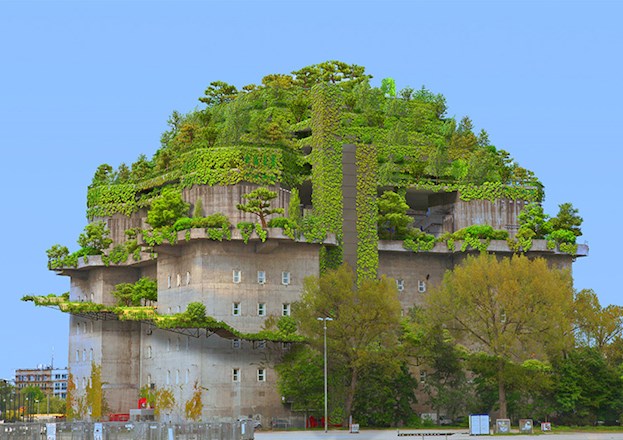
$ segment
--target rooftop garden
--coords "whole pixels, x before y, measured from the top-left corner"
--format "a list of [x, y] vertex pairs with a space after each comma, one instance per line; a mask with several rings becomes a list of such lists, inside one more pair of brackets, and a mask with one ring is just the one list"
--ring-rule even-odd
[[406, 87], [397, 92], [392, 78], [383, 79], [381, 87], [373, 87], [364, 67], [332, 60], [285, 74], [270, 74], [261, 79], [261, 84], [249, 84], [239, 88], [221, 81], [213, 81], [199, 99], [202, 107], [185, 114], [174, 111], [168, 121], [168, 129], [162, 134], [160, 146], [150, 159], [143, 154], [131, 165], [122, 164], [116, 169], [107, 164], [98, 166], [88, 191], [87, 214], [89, 218], [120, 213], [128, 215], [149, 204], [164, 186], [188, 187], [195, 184], [229, 185], [244, 181], [265, 185], [277, 183], [293, 188], [312, 178], [314, 136], [322, 136], [325, 129], [313, 121], [325, 116], [313, 89], [326, 86], [332, 89], [333, 126], [327, 142], [370, 144], [375, 146], [378, 160], [377, 186], [398, 188], [418, 188], [436, 191], [459, 191], [463, 200], [505, 197], [539, 202], [543, 198], [542, 186], [533, 173], [517, 164], [507, 152], [492, 145], [485, 130], [476, 131], [469, 117], [456, 118], [448, 116], [445, 96], [427, 90]]

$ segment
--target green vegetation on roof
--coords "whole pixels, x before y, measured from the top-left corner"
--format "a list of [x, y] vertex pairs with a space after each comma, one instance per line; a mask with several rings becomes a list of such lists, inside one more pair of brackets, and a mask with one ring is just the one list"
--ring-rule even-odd
[[[542, 200], [542, 186], [532, 172], [518, 165], [507, 152], [492, 145], [485, 130], [476, 133], [469, 116], [458, 120], [447, 115], [446, 98], [423, 87], [417, 91], [407, 86], [396, 94], [393, 80], [385, 79], [381, 88], [373, 87], [363, 67], [335, 61], [329, 61], [285, 74], [270, 74], [261, 79], [261, 85], [250, 84], [239, 89], [222, 81], [213, 81], [199, 100], [207, 106], [184, 114], [174, 111], [168, 121], [168, 130], [162, 134], [160, 147], [151, 158], [141, 155], [132, 165], [121, 164], [116, 170], [106, 163], [98, 167], [88, 191], [87, 204], [89, 218], [120, 213], [128, 215], [149, 204], [149, 200], [162, 186], [231, 185], [244, 181], [264, 185], [280, 183], [293, 188], [312, 177], [311, 163], [319, 164], [308, 152], [324, 139], [328, 145], [335, 143], [375, 144], [378, 152], [378, 185], [403, 188], [424, 186], [429, 189], [460, 191], [464, 199], [500, 197], [526, 197], [530, 200]], [[313, 106], [313, 87], [320, 85], [328, 89], [339, 104], [334, 126], [328, 133], [313, 133], [315, 120], [326, 119], [328, 115], [316, 115], [327, 106]], [[507, 189], [496, 192], [477, 190], [487, 182]]]

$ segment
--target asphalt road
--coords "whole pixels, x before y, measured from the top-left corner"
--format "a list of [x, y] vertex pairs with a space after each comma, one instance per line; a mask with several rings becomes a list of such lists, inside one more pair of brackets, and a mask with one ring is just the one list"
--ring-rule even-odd
[[[427, 430], [363, 430], [359, 433], [350, 433], [343, 431], [330, 431], [326, 434], [321, 431], [263, 431], [255, 433], [255, 440], [339, 440], [343, 439], [356, 440], [435, 440], [446, 439], [444, 435], [430, 436], [426, 436], [422, 437], [422, 433], [429, 433], [435, 431]], [[571, 433], [547, 433], [543, 434], [535, 432], [541, 438], [549, 437], [553, 440], [623, 440], [623, 432], [619, 433], [606, 433], [602, 432], [596, 433], [585, 432]], [[461, 430], [448, 430], [436, 431], [442, 433], [452, 433], [446, 437], [451, 440], [463, 440], [481, 438], [497, 438], [504, 437], [508, 438], [508, 435], [500, 436], [469, 436], [467, 429]], [[512, 439], [517, 440], [526, 439], [530, 439], [534, 440], [535, 435], [513, 435]], [[405, 434], [416, 434], [418, 435], [398, 436], [399, 432]]]

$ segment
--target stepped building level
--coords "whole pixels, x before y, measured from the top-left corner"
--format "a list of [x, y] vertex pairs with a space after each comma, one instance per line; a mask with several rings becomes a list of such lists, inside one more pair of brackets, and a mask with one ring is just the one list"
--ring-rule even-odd
[[[346, 261], [361, 276], [375, 277], [385, 275], [395, 280], [403, 314], [415, 305], [422, 305], [428, 290], [442, 282], [443, 274], [480, 249], [507, 257], [517, 252], [544, 257], [555, 267], [570, 267], [575, 258], [588, 254], [586, 245], [554, 242], [537, 236], [528, 242], [516, 239], [520, 213], [527, 204], [541, 201], [542, 188], [529, 172], [507, 161], [500, 169], [473, 182], [465, 175], [450, 183], [431, 163], [450, 167], [473, 166], [478, 154], [502, 155], [475, 143], [462, 147], [456, 135], [433, 134], [430, 127], [449, 123], [433, 98], [376, 96], [388, 104], [383, 112], [370, 114], [366, 102], [342, 98], [350, 92], [347, 77], [334, 84], [319, 83], [299, 89], [307, 103], [299, 114], [279, 104], [283, 85], [264, 81], [264, 85], [185, 116], [163, 137], [165, 144], [150, 162], [143, 158], [132, 166], [131, 177], [124, 181], [121, 172], [100, 167], [88, 194], [88, 217], [91, 225], [103, 225], [111, 241], [100, 251], [50, 257], [50, 267], [70, 280], [69, 297], [30, 297], [38, 304], [53, 305], [70, 314], [69, 365], [73, 402], [86, 398], [88, 388], [94, 386], [94, 367], [101, 373], [102, 396], [110, 413], [126, 413], [136, 407], [140, 395], [169, 389], [176, 403], [160, 413], [173, 421], [188, 417], [185, 405], [199, 393], [202, 420], [227, 420], [251, 416], [268, 426], [272, 420], [303, 418], [278, 391], [275, 365], [301, 336], [272, 331], [266, 323], [291, 314], [293, 304], [300, 298], [305, 277], [319, 275], [324, 269]], [[391, 226], [377, 225], [378, 200], [389, 191], [405, 200], [411, 234], [406, 238]], [[154, 227], [153, 207], [174, 193], [183, 200], [186, 220]], [[258, 187], [275, 192], [269, 208], [278, 210], [267, 218], [285, 218], [262, 225], [262, 219], [240, 207]], [[155, 281], [157, 297], [120, 300], [119, 286], [134, 286], [143, 279]], [[476, 237], [455, 235], [477, 224], [499, 235]], [[439, 138], [447, 140], [449, 147], [443, 160], [435, 156]], [[149, 165], [149, 172], [139, 175], [141, 160]], [[225, 108], [241, 112], [235, 122]], [[257, 106], [233, 107], [257, 99]], [[265, 121], [255, 132], [254, 121]], [[297, 90], [297, 75], [289, 87]], [[271, 119], [260, 119], [271, 109]], [[404, 105], [404, 111], [389, 106]]]

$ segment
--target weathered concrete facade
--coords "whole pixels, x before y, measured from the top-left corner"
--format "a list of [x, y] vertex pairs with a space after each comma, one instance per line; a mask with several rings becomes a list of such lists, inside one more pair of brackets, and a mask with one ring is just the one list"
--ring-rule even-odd
[[[77, 387], [78, 396], [84, 395], [92, 364], [101, 365], [105, 396], [111, 412], [125, 412], [136, 407], [140, 387], [170, 387], [177, 402], [172, 418], [183, 417], [185, 403], [191, 398], [195, 384], [202, 389], [203, 419], [226, 420], [249, 415], [267, 420], [291, 415], [277, 390], [274, 364], [288, 348], [288, 344], [255, 342], [227, 339], [200, 329], [195, 332], [180, 332], [158, 329], [147, 323], [96, 319], [86, 316], [71, 316], [69, 367]], [[202, 302], [208, 315], [225, 322], [241, 332], [254, 333], [261, 330], [267, 317], [289, 315], [292, 303], [300, 298], [304, 277], [319, 274], [319, 245], [288, 238], [279, 230], [270, 230], [266, 243], [253, 239], [245, 244], [238, 230], [232, 231], [232, 240], [216, 241], [208, 239], [203, 230], [193, 230], [188, 234], [181, 232], [175, 245], [165, 244], [155, 247], [157, 256], [142, 255], [141, 260], [106, 266], [100, 257], [90, 257], [88, 262], [62, 273], [71, 277], [70, 300], [115, 305], [111, 292], [118, 283], [133, 283], [144, 276], [156, 279], [158, 286], [158, 314], [183, 313], [190, 302]], [[456, 193], [437, 194], [423, 191], [408, 191], [407, 196], [415, 226], [436, 234], [455, 231], [467, 225], [484, 223], [514, 232], [523, 202], [495, 201], [461, 201]], [[442, 281], [445, 272], [463, 260], [467, 253], [449, 251], [445, 245], [438, 243], [432, 251], [415, 253], [404, 249], [401, 242], [381, 241], [379, 245], [379, 274], [396, 279], [404, 314], [412, 305], [422, 305], [427, 291]], [[235, 206], [257, 185], [241, 184], [227, 187], [200, 186], [184, 190], [183, 197], [193, 206], [201, 199], [204, 215], [220, 212], [228, 216], [231, 223], [257, 220], [253, 216], [240, 212]], [[123, 242], [127, 228], [145, 227], [145, 211], [127, 217], [117, 214], [105, 219], [116, 243]], [[570, 267], [574, 257], [546, 249], [545, 242], [535, 241], [530, 255], [545, 256], [551, 263], [561, 267]], [[492, 242], [489, 250], [500, 255], [511, 255], [507, 242]], [[287, 209], [290, 192], [274, 186], [279, 195], [275, 205]], [[586, 255], [587, 249], [581, 246], [577, 254]]]

